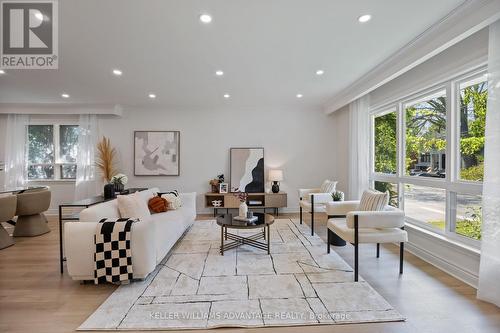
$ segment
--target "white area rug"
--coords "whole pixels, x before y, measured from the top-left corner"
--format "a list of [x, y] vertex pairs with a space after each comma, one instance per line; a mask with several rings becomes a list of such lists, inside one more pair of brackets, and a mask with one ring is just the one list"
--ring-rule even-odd
[[[354, 283], [352, 269], [344, 260], [333, 251], [327, 255], [325, 242], [316, 235], [311, 237], [309, 227], [289, 219], [278, 219], [271, 227], [271, 255], [254, 248], [245, 246], [225, 252], [224, 256], [219, 255], [220, 237], [220, 227], [213, 221], [197, 221], [175, 247], [170, 255], [147, 279], [119, 287], [79, 328], [79, 330], [129, 330], [201, 329], [224, 327], [261, 327], [396, 321], [405, 319], [367, 283], [360, 277], [360, 282]], [[242, 234], [252, 234], [258, 231], [233, 231]]]

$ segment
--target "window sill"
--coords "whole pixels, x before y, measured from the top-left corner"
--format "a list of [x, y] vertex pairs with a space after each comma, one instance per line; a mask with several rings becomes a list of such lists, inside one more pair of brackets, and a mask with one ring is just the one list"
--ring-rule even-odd
[[412, 231], [418, 232], [421, 235], [425, 237], [433, 240], [437, 240], [443, 244], [451, 248], [458, 250], [463, 253], [467, 254], [471, 254], [479, 256], [481, 252], [479, 248], [465, 244], [454, 239], [449, 238], [444, 235], [431, 231], [427, 229], [411, 223], [407, 221], [405, 227], [406, 228]]

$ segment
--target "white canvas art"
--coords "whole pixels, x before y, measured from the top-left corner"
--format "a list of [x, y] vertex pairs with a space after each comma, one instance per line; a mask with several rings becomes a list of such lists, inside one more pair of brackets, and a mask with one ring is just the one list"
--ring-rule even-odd
[[178, 176], [180, 171], [179, 164], [180, 136], [180, 131], [135, 131], [134, 136], [135, 153], [134, 160], [134, 165], [135, 175], [162, 176]]

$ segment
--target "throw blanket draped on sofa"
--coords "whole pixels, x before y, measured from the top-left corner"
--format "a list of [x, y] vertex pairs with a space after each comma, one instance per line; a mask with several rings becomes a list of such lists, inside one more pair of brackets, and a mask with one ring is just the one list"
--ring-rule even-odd
[[130, 281], [133, 277], [131, 248], [130, 244], [132, 223], [136, 221], [126, 218], [122, 218], [115, 221], [105, 221], [108, 219], [102, 219], [97, 225], [94, 238], [95, 247], [94, 262], [94, 284], [108, 282], [116, 284]]

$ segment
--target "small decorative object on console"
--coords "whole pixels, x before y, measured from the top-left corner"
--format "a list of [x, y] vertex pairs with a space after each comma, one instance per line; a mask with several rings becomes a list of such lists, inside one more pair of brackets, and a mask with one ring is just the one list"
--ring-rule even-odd
[[[225, 180], [224, 174], [219, 174], [221, 175], [217, 175], [217, 177], [209, 181], [210, 186], [211, 184], [212, 189], [212, 193], [219, 193], [221, 184], [223, 184]], [[227, 191], [225, 192], [220, 192], [221, 193], [227, 193]], [[227, 185], [226, 186], [227, 188]]]
[[222, 194], [228, 193], [228, 183], [220, 183], [219, 186], [219, 193], [224, 193]]
[[212, 200], [212, 203], [213, 207], [221, 207], [222, 203], [222, 200]]
[[279, 182], [283, 180], [283, 171], [281, 170], [276, 170], [270, 170], [269, 173], [269, 177], [268, 175], [269, 180], [273, 182], [272, 188], [272, 192], [274, 193], [278, 193], [280, 189], [279, 188]]
[[116, 197], [114, 184], [109, 183], [104, 185], [104, 189], [103, 193], [104, 199], [112, 199]]

